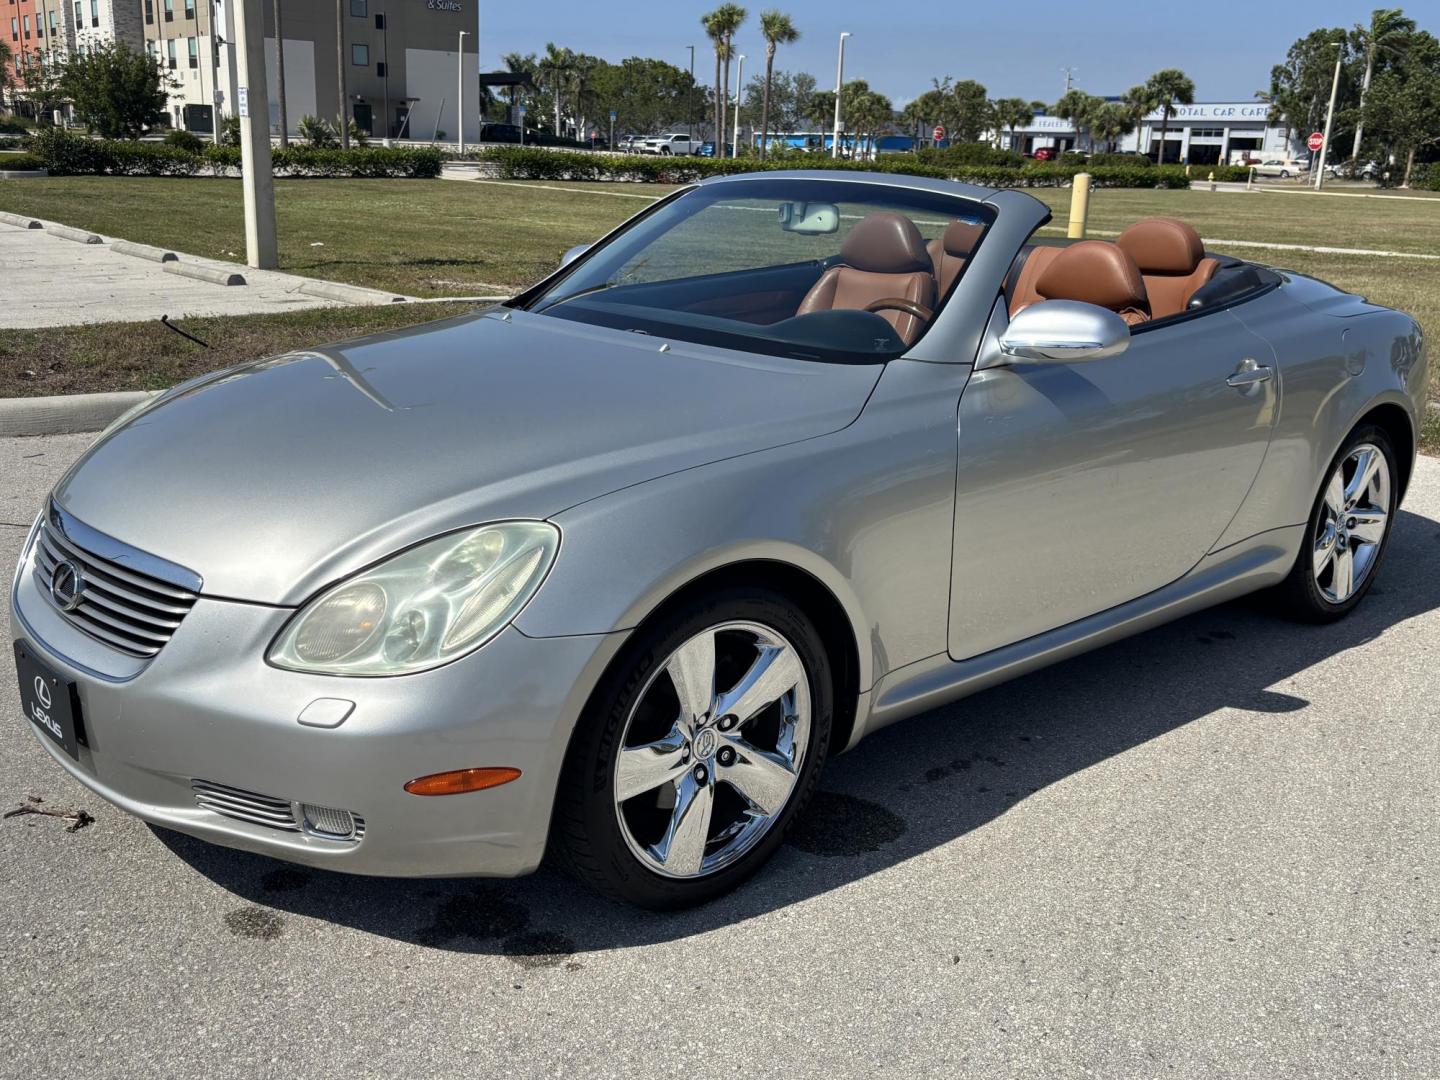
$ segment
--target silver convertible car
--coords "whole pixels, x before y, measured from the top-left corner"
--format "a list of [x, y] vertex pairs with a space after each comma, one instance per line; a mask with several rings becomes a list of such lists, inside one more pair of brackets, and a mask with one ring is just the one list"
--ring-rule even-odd
[[688, 186], [648, 208], [519, 297], [459, 318], [245, 365], [180, 385], [115, 423], [58, 483], [30, 533], [13, 585], [12, 628], [24, 710], [42, 748], [80, 783], [146, 821], [229, 846], [328, 869], [378, 875], [524, 875], [550, 851], [602, 893], [656, 909], [701, 902], [735, 886], [773, 854], [815, 790], [825, 761], [882, 726], [1203, 607], [1266, 588], [1285, 612], [1314, 621], [1345, 616], [1373, 585], [1414, 459], [1427, 362], [1416, 321], [1310, 278], [1207, 252], [1193, 228], [1172, 218], [1137, 221], [1114, 241], [1043, 242], [1048, 208], [1025, 194], [889, 175], [817, 171], [740, 176]]

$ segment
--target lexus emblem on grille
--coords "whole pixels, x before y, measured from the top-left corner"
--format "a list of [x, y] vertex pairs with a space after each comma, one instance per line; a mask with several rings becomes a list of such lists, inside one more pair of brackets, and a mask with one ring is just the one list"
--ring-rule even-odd
[[81, 602], [85, 587], [85, 582], [80, 569], [75, 563], [69, 560], [62, 560], [53, 569], [50, 582], [50, 594], [57, 607], [66, 612], [75, 610]]

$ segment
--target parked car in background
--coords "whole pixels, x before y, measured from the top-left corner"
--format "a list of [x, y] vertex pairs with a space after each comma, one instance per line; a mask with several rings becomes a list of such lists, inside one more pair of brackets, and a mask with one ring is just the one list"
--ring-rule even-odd
[[1286, 158], [1271, 157], [1264, 159], [1254, 167], [1257, 176], [1285, 179], [1305, 174], [1310, 171], [1310, 164], [1309, 160]]
[[[695, 152], [697, 156], [706, 157], [712, 157], [716, 156], [716, 145], [714, 141], [705, 141], [700, 143]], [[728, 142], [724, 144], [723, 154], [727, 157], [733, 156], [734, 148], [733, 144]]]
[[1058, 155], [1054, 148], [1045, 147], [1037, 149], [1030, 155], [1034, 160], [1043, 162], [1055, 159]]
[[644, 142], [644, 152], [666, 155], [690, 155], [695, 153], [697, 142], [691, 139], [688, 134], [683, 132], [666, 134], [647, 138]]
[[[23, 713], [49, 764], [138, 818], [209, 841], [329, 870], [394, 876], [519, 875], [536, 869], [549, 846], [600, 893], [656, 909], [700, 903], [734, 888], [773, 855], [817, 788], [828, 758], [887, 725], [1155, 625], [1262, 588], [1290, 616], [1323, 623], [1349, 615], [1375, 582], [1414, 462], [1428, 370], [1417, 321], [1304, 275], [1208, 252], [1195, 229], [1173, 218], [1139, 220], [1112, 241], [1045, 242], [1050, 207], [1024, 193], [893, 174], [814, 170], [707, 180], [651, 206], [520, 295], [462, 317], [278, 356], [201, 376], [146, 400], [107, 429], [43, 499], [21, 554], [9, 602]], [[1169, 813], [1188, 791], [1159, 779], [1125, 793]], [[827, 814], [809, 829], [852, 826]]]
[[518, 143], [522, 142], [521, 129], [518, 125], [507, 123], [481, 123], [479, 138], [480, 143]]

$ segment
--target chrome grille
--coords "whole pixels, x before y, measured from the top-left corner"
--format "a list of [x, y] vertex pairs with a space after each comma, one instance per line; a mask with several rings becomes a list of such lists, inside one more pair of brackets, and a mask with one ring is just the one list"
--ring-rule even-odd
[[[196, 803], [206, 809], [223, 816], [280, 831], [296, 833], [307, 831], [302, 824], [303, 812], [291, 801], [201, 779], [191, 779], [191, 787]], [[348, 816], [353, 823], [353, 831], [328, 833], [320, 826], [330, 822], [312, 822], [313, 830], [328, 839], [359, 841], [365, 835], [365, 821], [360, 815], [352, 812], [325, 809], [327, 814]]]
[[[85, 633], [126, 654], [145, 658], [154, 657], [171, 637], [197, 599], [198, 592], [118, 562], [82, 545], [87, 537], [102, 540], [109, 551], [121, 552], [125, 546], [91, 531], [54, 509], [38, 529], [33, 572], [41, 591], [69, 622]], [[78, 568], [84, 582], [76, 608], [65, 610], [56, 603], [51, 588], [56, 566], [66, 561]], [[135, 551], [133, 561], [163, 566], [162, 562]]]

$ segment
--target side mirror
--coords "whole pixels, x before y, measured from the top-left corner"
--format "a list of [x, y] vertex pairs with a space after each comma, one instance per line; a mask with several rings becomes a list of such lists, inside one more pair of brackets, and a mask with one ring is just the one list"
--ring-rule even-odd
[[565, 267], [589, 250], [592, 245], [587, 243], [573, 246], [563, 254], [559, 265], [559, 269]]
[[1130, 327], [1116, 312], [1090, 304], [1066, 300], [1049, 300], [1025, 308], [1014, 317], [998, 342], [1004, 356], [1044, 363], [1064, 363], [1102, 359], [1115, 356], [1125, 351], [1130, 341]]

